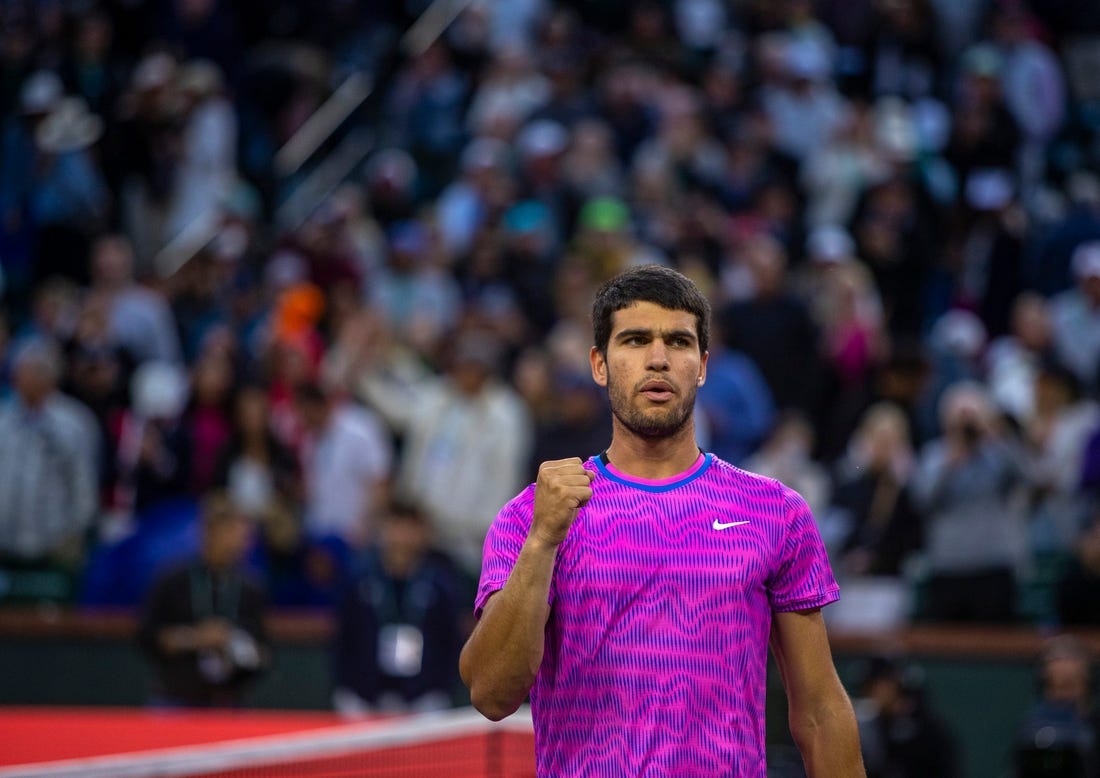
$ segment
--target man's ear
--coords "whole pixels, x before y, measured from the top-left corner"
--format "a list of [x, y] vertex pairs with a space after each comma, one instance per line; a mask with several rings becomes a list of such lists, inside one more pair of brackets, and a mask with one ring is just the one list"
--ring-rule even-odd
[[605, 356], [594, 345], [590, 350], [590, 359], [592, 375], [594, 382], [601, 387], [607, 387], [607, 366]]

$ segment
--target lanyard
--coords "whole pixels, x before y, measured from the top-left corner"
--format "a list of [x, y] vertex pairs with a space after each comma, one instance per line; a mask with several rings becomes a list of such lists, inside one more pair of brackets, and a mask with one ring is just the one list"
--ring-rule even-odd
[[380, 562], [373, 555], [368, 563], [370, 572], [369, 591], [372, 603], [377, 611], [379, 624], [395, 623], [420, 624], [424, 620], [429, 600], [428, 584], [423, 575], [423, 565], [418, 565], [417, 569], [404, 583], [402, 595], [398, 597], [398, 585], [384, 570]]
[[[232, 572], [218, 575], [204, 567], [192, 568], [190, 576], [191, 602], [192, 616], [198, 620], [220, 615], [232, 622], [236, 622], [239, 610], [241, 587], [240, 576]], [[215, 577], [219, 585], [215, 592]]]

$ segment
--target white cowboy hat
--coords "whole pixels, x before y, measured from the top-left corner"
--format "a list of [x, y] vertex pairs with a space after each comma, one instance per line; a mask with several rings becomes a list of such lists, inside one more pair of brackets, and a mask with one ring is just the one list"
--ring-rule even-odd
[[104, 128], [102, 119], [89, 112], [84, 99], [76, 97], [67, 97], [60, 100], [51, 112], [44, 118], [35, 131], [35, 141], [40, 150], [51, 153], [63, 153], [84, 149], [96, 142], [101, 137]]

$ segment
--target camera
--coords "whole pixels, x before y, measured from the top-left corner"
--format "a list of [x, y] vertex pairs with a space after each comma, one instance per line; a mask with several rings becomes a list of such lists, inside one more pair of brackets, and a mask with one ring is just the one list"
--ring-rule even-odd
[[967, 420], [962, 425], [960, 429], [960, 433], [965, 443], [971, 447], [977, 445], [981, 440], [983, 436], [982, 430], [978, 424], [972, 420]]

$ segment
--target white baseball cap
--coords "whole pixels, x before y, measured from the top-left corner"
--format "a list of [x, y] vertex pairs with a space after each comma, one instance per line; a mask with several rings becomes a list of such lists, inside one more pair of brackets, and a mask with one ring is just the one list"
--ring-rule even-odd
[[1079, 245], [1075, 250], [1072, 257], [1072, 265], [1075, 276], [1079, 279], [1094, 277], [1100, 278], [1100, 241], [1091, 241]]

